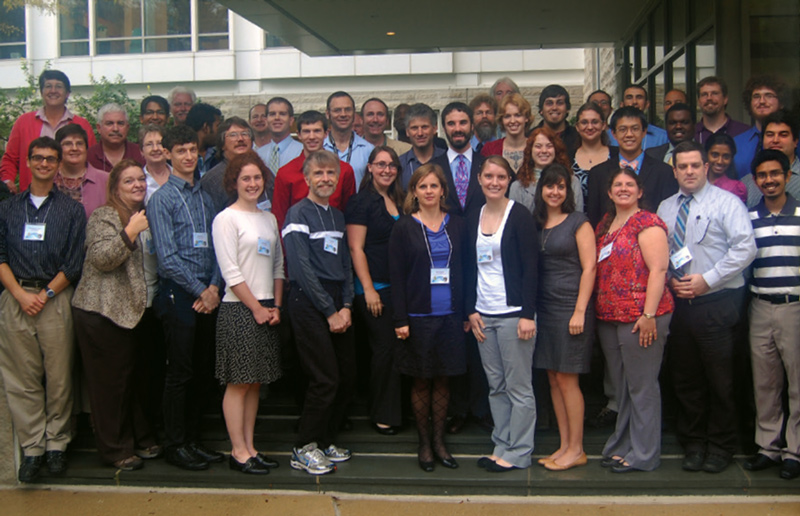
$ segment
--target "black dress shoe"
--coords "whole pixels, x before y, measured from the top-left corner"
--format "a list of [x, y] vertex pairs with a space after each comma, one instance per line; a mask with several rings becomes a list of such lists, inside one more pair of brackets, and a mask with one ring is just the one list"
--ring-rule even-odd
[[462, 430], [466, 424], [467, 420], [466, 416], [457, 415], [452, 417], [448, 423], [446, 430], [448, 434], [456, 434], [462, 431]]
[[433, 472], [434, 470], [434, 462], [432, 461], [424, 461], [420, 459], [419, 458], [418, 463], [420, 468], [425, 472]]
[[45, 454], [45, 460], [49, 473], [53, 475], [59, 475], [64, 474], [67, 468], [67, 462], [65, 452], [61, 451], [47, 451]]
[[781, 478], [787, 480], [791, 480], [797, 478], [800, 474], [800, 464], [797, 460], [791, 459], [784, 459], [782, 467], [779, 474]]
[[485, 468], [488, 472], [496, 473], [500, 473], [509, 472], [513, 470], [518, 469], [516, 466], [511, 466], [507, 467], [500, 465], [495, 462], [491, 462], [491, 464], [487, 464]]
[[449, 469], [458, 469], [459, 465], [454, 457], [445, 458], [441, 457], [437, 454], [434, 454], [435, 459], [443, 466]]
[[166, 461], [170, 464], [186, 470], [195, 471], [205, 470], [209, 468], [209, 463], [199, 457], [186, 445], [176, 446], [168, 447], [165, 453]]
[[779, 464], [779, 462], [775, 461], [763, 454], [759, 453], [753, 457], [743, 462], [744, 469], [751, 471], [759, 471], [764, 470]]
[[386, 427], [382, 427], [375, 423], [372, 423], [374, 430], [378, 433], [382, 435], [391, 436], [397, 435], [398, 431], [395, 427], [391, 426]]
[[703, 469], [703, 465], [705, 456], [704, 452], [696, 451], [687, 452], [682, 462], [682, 469], [686, 471], [693, 472], [701, 471]]
[[730, 457], [714, 453], [708, 453], [702, 466], [702, 470], [709, 473], [720, 473], [726, 469], [730, 465], [731, 459]]
[[279, 467], [279, 462], [266, 456], [265, 454], [258, 452], [254, 458], [264, 466], [268, 468], [275, 469]]
[[230, 469], [248, 474], [265, 475], [269, 473], [269, 468], [264, 465], [254, 457], [248, 458], [246, 462], [240, 463], [232, 454], [229, 458], [229, 465]]
[[27, 483], [31, 482], [37, 479], [40, 473], [41, 467], [45, 458], [41, 456], [24, 456], [20, 465], [18, 473], [18, 479], [20, 482]]
[[495, 464], [495, 462], [488, 457], [482, 457], [477, 461], [477, 465], [479, 468], [486, 469], [491, 464]]
[[200, 459], [206, 462], [213, 463], [221, 463], [224, 459], [224, 455], [216, 451], [209, 449], [200, 443], [194, 442], [196, 443], [190, 443], [186, 445], [189, 450]]

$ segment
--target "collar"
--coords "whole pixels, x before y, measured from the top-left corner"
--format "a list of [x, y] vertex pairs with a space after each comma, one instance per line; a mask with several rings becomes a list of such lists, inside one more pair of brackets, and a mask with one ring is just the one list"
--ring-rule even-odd
[[[787, 192], [786, 194], [787, 198], [785, 203], [779, 214], [781, 216], [790, 216], [794, 215], [798, 206], [798, 201], [795, 199]], [[755, 208], [758, 214], [759, 218], [765, 218], [773, 215], [767, 210], [763, 196], [762, 197], [758, 204]]]
[[284, 139], [279, 142], [271, 142], [273, 143], [278, 147], [279, 153], [285, 151], [288, 146], [291, 142], [292, 138], [290, 134], [288, 134]]
[[452, 149], [453, 148], [448, 148], [447, 152], [448, 162], [452, 165], [453, 161], [460, 155], [463, 155], [468, 161], [471, 164], [473, 160], [473, 150], [471, 146], [462, 153], [459, 153]]
[[[712, 186], [710, 182], [706, 181], [705, 185], [698, 191], [692, 194], [693, 198], [693, 202], [698, 202], [702, 203], [705, 197], [709, 195], [709, 191]], [[682, 201], [678, 201], [681, 195], [687, 195], [683, 191], [679, 190], [678, 194], [676, 197], [676, 201], [679, 205]]]
[[199, 181], [195, 180], [194, 185], [190, 185], [189, 182], [181, 178], [174, 174], [170, 174], [166, 184], [170, 184], [174, 186], [180, 190], [184, 189], [188, 189], [193, 192], [200, 188]]
[[[57, 125], [66, 120], [72, 120], [74, 117], [73, 113], [65, 106], [65, 110], [62, 116]], [[36, 112], [35, 117], [49, 124], [49, 122], [45, 114], [44, 107], [40, 107]]]
[[637, 163], [637, 168], [634, 170], [638, 176], [639, 172], [640, 173], [643, 162], [645, 155], [645, 154], [644, 150], [642, 150], [639, 155], [634, 158], [634, 160], [628, 160], [621, 155], [621, 153], [619, 153], [618, 160], [622, 160], [624, 159], [629, 162], [634, 161], [638, 162]]

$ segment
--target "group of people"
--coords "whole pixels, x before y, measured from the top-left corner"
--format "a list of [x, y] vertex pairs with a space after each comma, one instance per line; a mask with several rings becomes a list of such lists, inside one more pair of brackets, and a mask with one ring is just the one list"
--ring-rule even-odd
[[[617, 110], [606, 92], [594, 91], [569, 125], [570, 95], [561, 85], [546, 86], [537, 102], [543, 122], [532, 128], [532, 107], [509, 78], [499, 79], [489, 94], [445, 106], [439, 115], [446, 140], [437, 137], [439, 118], [425, 103], [406, 106], [398, 141], [385, 136], [390, 108], [376, 97], [362, 104], [363, 137], [354, 132], [356, 104], [346, 91], [329, 95], [325, 113], [308, 110], [295, 118], [291, 101], [279, 96], [252, 107], [248, 118], [228, 117], [184, 88], [142, 100], [139, 145], [129, 142], [126, 110], [112, 104], [99, 109], [97, 133], [65, 107], [71, 84], [64, 73], [48, 69], [38, 79], [45, 106], [17, 120], [0, 166], [0, 174], [11, 196], [0, 207], [0, 366], [22, 455], [19, 481], [34, 481], [45, 464], [53, 475], [65, 471], [73, 408], [73, 364], [78, 348], [98, 451], [105, 463], [131, 471], [158, 456], [186, 470], [203, 470], [226, 457], [201, 442], [201, 415], [216, 383], [224, 386], [222, 408], [231, 444], [230, 469], [263, 476], [280, 463], [255, 449], [254, 436], [260, 387], [283, 376], [281, 325], [290, 327], [294, 353], [307, 382], [290, 467], [315, 475], [328, 474], [353, 454], [336, 443], [355, 392], [357, 352], [353, 323], [361, 322], [371, 353], [369, 377], [370, 419], [376, 432], [393, 436], [403, 424], [402, 375], [411, 377], [410, 399], [419, 439], [418, 464], [425, 471], [460, 467], [444, 441], [447, 433], [458, 433], [470, 417], [492, 432], [493, 449], [476, 465], [495, 474], [531, 466], [537, 415], [533, 370], [546, 370], [561, 445], [537, 462], [549, 470], [561, 471], [588, 464], [583, 442], [585, 407], [578, 376], [589, 372], [593, 345], [598, 339], [605, 358], [604, 388], [615, 427], [603, 450], [601, 465], [616, 473], [653, 470], [660, 465], [661, 409], [660, 371], [670, 376], [677, 404], [677, 436], [685, 451], [683, 470], [717, 473], [729, 466], [737, 446], [734, 358], [738, 335], [749, 324], [759, 452], [743, 464], [755, 471], [781, 464], [780, 477], [800, 477], [800, 322], [800, 245], [797, 241], [798, 123], [787, 110], [787, 87], [773, 76], [752, 77], [743, 99], [756, 125], [750, 127], [729, 119], [725, 81], [709, 76], [697, 85], [701, 122], [680, 91], [667, 92], [666, 132], [647, 121], [648, 93], [640, 86], [628, 86]], [[163, 439], [156, 441], [155, 422], [163, 422]], [[781, 402], [788, 390], [788, 413]]]

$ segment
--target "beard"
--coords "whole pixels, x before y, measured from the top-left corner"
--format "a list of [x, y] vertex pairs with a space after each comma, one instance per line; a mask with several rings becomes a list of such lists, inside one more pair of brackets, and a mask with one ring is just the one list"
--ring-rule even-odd
[[477, 126], [476, 125], [475, 133], [477, 137], [481, 142], [485, 142], [489, 140], [496, 135], [496, 124], [482, 124]]

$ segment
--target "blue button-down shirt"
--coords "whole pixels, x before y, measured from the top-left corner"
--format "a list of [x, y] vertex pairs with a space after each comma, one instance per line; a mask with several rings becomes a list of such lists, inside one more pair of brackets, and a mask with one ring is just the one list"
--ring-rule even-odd
[[[743, 272], [755, 258], [756, 248], [752, 225], [748, 212], [741, 200], [731, 193], [707, 183], [699, 191], [694, 193], [688, 214], [684, 241], [692, 256], [691, 260], [681, 268], [685, 274], [701, 274], [710, 288], [708, 294], [722, 290], [742, 287], [745, 283]], [[668, 227], [670, 239], [674, 238], [674, 230], [681, 203], [680, 192], [663, 201], [659, 206], [657, 214]]]
[[[269, 167], [271, 155], [275, 146], [278, 145], [279, 163], [279, 167], [282, 167], [302, 153], [303, 149], [303, 144], [288, 135], [286, 138], [277, 144], [273, 141], [259, 148], [257, 152], [265, 164]], [[272, 170], [273, 174], [277, 174], [278, 170]]]
[[[211, 231], [214, 207], [211, 197], [202, 190], [198, 182], [192, 185], [172, 174], [168, 180], [150, 199], [147, 205], [147, 213], [158, 261], [158, 273], [160, 277], [174, 281], [183, 289], [197, 297], [210, 285], [221, 286], [221, 278], [211, 240]], [[206, 233], [208, 248], [194, 248], [194, 232]]]
[[[666, 131], [655, 125], [649, 124], [642, 142], [642, 149], [646, 150], [650, 148], [659, 146], [669, 142]], [[619, 145], [610, 128], [606, 130], [609, 138], [609, 146], [619, 146]]]
[[373, 151], [374, 146], [353, 132], [353, 137], [351, 145], [345, 151], [339, 151], [332, 139], [331, 134], [326, 138], [324, 144], [324, 149], [334, 153], [338, 156], [340, 160], [348, 163], [353, 167], [357, 192], [365, 173], [370, 153]]
[[[411, 177], [414, 171], [425, 163], [421, 163], [415, 154], [413, 148], [399, 156], [402, 172], [401, 179], [403, 187], [407, 189]], [[444, 149], [434, 146], [433, 154], [431, 158], [432, 159], [445, 153]]]

